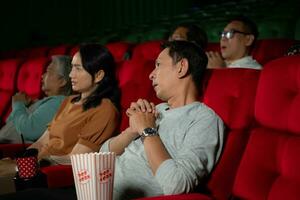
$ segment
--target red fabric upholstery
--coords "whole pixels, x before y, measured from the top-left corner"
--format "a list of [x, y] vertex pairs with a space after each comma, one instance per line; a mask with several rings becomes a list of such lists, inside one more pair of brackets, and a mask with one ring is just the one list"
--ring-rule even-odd
[[262, 72], [257, 91], [257, 96], [255, 102], [255, 117], [258, 122], [257, 127], [253, 129], [236, 177], [233, 193], [236, 197], [244, 199], [268, 199], [272, 200], [287, 199], [300, 199], [300, 175], [299, 171], [300, 167], [300, 160], [299, 156], [300, 150], [300, 125], [299, 121], [300, 117], [300, 56], [292, 56], [278, 59], [267, 64]]
[[163, 41], [159, 40], [155, 41], [150, 41], [142, 43], [138, 45], [133, 49], [133, 53], [132, 58], [134, 60], [156, 60], [157, 57], [161, 51], [161, 45]]
[[116, 42], [112, 43], [109, 43], [105, 45], [112, 54], [116, 63], [122, 62], [125, 58], [127, 53], [129, 53], [130, 52], [133, 45], [127, 42]]
[[70, 186], [74, 185], [74, 180], [73, 176], [72, 169], [71, 165], [57, 165], [53, 166], [50, 166], [41, 168], [41, 170], [47, 177], [47, 182], [48, 188], [54, 188]]
[[208, 85], [205, 91], [204, 98], [204, 102], [209, 106], [214, 109], [216, 113], [220, 116], [227, 126], [231, 129], [244, 129], [249, 127], [249, 122], [252, 122], [253, 118], [254, 108], [254, 102], [257, 84], [260, 72], [259, 70], [248, 69], [234, 68], [226, 69], [217, 69], [213, 70], [211, 77], [209, 79]]
[[267, 63], [267, 62], [280, 57], [284, 56], [290, 46], [291, 47], [294, 43], [295, 45], [295, 40], [291, 39], [265, 39], [261, 40], [258, 40], [256, 45], [252, 53], [253, 58], [255, 58], [259, 63], [263, 65]]
[[20, 70], [18, 76], [17, 84], [18, 90], [24, 92], [32, 98], [34, 99], [39, 98], [42, 96], [41, 84], [42, 76], [50, 60], [49, 59], [45, 57], [40, 57], [42, 58], [37, 58], [28, 60], [23, 64], [22, 65]]
[[4, 123], [5, 118], [6, 120], [5, 114], [8, 110], [9, 107], [11, 103], [11, 98], [14, 93], [15, 93], [17, 72], [19, 66], [21, 62], [21, 60], [17, 59], [11, 59], [7, 60], [4, 60], [0, 61], [0, 110], [1, 124]]
[[288, 56], [271, 62], [266, 65], [262, 73], [262, 77], [260, 81], [260, 86], [257, 92], [256, 107], [255, 109], [257, 121], [265, 126], [279, 130], [292, 132], [296, 133], [300, 133], [300, 125], [299, 121], [300, 117], [300, 112], [298, 112], [300, 107], [300, 56]]
[[1, 91], [5, 90], [6, 91], [10, 91], [14, 92], [16, 87], [16, 84], [15, 86], [17, 72], [19, 65], [21, 62], [21, 60], [17, 59], [10, 59], [8, 60], [1, 60], [0, 63], [0, 89]]
[[254, 119], [254, 104], [257, 85], [260, 73], [260, 71], [251, 69], [242, 69], [235, 68], [231, 69], [217, 69], [213, 70], [204, 94], [204, 103], [213, 108], [218, 115], [222, 118], [227, 127], [227, 136], [221, 158], [219, 162], [212, 173], [207, 186], [211, 195], [217, 199], [229, 199], [238, 167], [249, 137], [249, 128], [252, 124]]

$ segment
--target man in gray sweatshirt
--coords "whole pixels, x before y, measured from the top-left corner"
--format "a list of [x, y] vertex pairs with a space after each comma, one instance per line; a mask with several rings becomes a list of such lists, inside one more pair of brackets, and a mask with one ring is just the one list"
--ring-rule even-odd
[[114, 199], [130, 199], [140, 197], [154, 196], [168, 194], [172, 194], [187, 193], [192, 191], [198, 186], [202, 179], [210, 173], [219, 158], [222, 149], [224, 126], [222, 121], [213, 110], [197, 100], [200, 98], [198, 92], [202, 86], [201, 83], [206, 70], [207, 58], [203, 50], [196, 45], [192, 43], [184, 41], [176, 41], [168, 43], [156, 60], [155, 68], [149, 76], [153, 84], [157, 97], [166, 102], [156, 106], [145, 99], [139, 99], [136, 103], [132, 103], [127, 112], [129, 119], [130, 126], [120, 134], [104, 143], [100, 151], [112, 151], [119, 155], [116, 160], [114, 188]]

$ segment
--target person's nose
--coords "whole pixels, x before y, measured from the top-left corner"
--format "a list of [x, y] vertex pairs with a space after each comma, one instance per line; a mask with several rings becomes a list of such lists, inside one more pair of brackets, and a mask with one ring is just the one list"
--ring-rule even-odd
[[72, 69], [69, 74], [70, 79], [71, 78], [75, 76], [74, 75], [73, 69]]
[[154, 74], [155, 68], [149, 75], [149, 79], [152, 80], [153, 80], [155, 76]]

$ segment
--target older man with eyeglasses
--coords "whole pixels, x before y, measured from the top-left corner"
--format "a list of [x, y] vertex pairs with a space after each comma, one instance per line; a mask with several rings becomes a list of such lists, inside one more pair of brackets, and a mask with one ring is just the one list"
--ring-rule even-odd
[[258, 32], [256, 24], [246, 17], [244, 16], [239, 16], [230, 20], [228, 24], [220, 34], [220, 44], [221, 54], [218, 52], [213, 52], [211, 51], [206, 53], [208, 57], [208, 68], [222, 68], [226, 67], [231, 68], [245, 68], [260, 69], [263, 67], [255, 60], [254, 60], [250, 54], [254, 46], [256, 40], [258, 36]]

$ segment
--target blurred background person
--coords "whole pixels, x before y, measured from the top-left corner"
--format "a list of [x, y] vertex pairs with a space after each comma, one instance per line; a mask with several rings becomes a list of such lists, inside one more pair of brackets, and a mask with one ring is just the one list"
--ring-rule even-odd
[[170, 41], [179, 40], [183, 40], [197, 43], [198, 45], [204, 49], [207, 47], [208, 39], [206, 32], [198, 26], [194, 24], [184, 23], [176, 26], [171, 32], [168, 39]]
[[224, 29], [220, 34], [220, 44], [221, 54], [218, 52], [213, 52], [211, 51], [206, 53], [208, 57], [208, 68], [222, 68], [226, 67], [231, 68], [245, 68], [260, 69], [263, 67], [255, 60], [254, 60], [250, 54], [253, 49], [258, 36], [258, 30], [256, 24], [248, 18], [244, 16], [239, 16], [230, 20]]
[[42, 89], [47, 97], [34, 102], [24, 93], [16, 93], [12, 98], [12, 110], [5, 124], [0, 131], [0, 143], [21, 143], [21, 133], [28, 144], [34, 142], [43, 134], [47, 127], [47, 124], [51, 121], [65, 97], [71, 94], [72, 90], [71, 85], [71, 81], [69, 77], [69, 74], [71, 70], [71, 57], [67, 56], [58, 55], [52, 56], [52, 60], [42, 78]]

